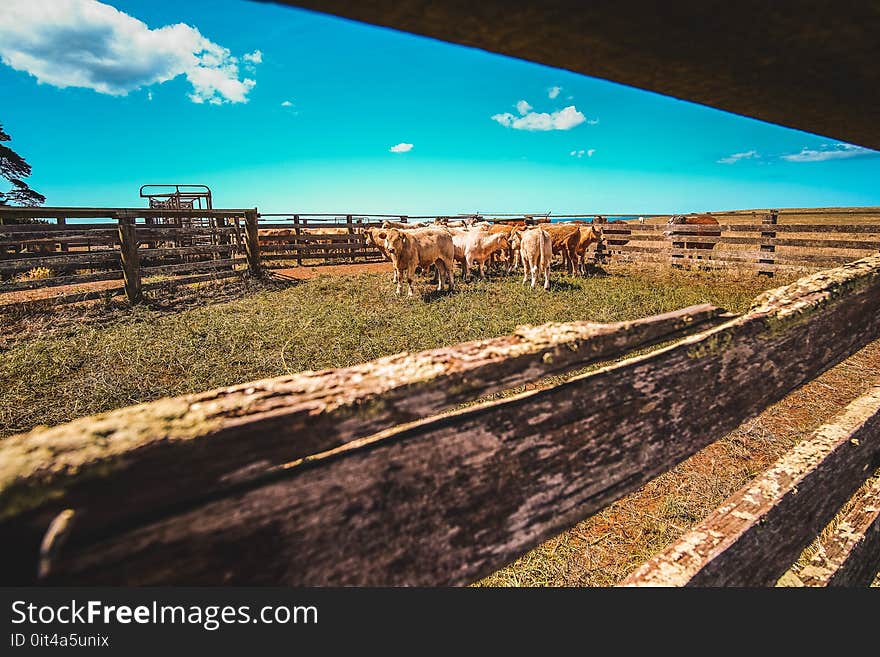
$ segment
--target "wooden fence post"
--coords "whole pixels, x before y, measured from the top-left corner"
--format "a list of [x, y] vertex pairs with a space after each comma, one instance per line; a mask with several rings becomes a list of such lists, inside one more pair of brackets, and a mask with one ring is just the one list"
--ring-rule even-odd
[[[60, 252], [69, 252], [69, 247], [67, 242], [60, 242]], [[57, 217], [56, 219], [57, 225], [66, 225], [66, 217]]]
[[245, 245], [249, 271], [251, 275], [257, 278], [263, 278], [263, 273], [260, 260], [260, 252], [258, 228], [257, 221], [258, 215], [257, 208], [245, 211]]
[[[347, 232], [350, 236], [354, 234], [353, 219], [353, 215], [346, 215]], [[355, 261], [355, 254], [353, 249], [348, 248], [349, 256], [349, 261], [354, 264]], [[353, 238], [349, 238], [350, 241]]]
[[118, 233], [120, 245], [120, 256], [123, 273], [125, 293], [130, 304], [137, 304], [143, 301], [142, 291], [139, 250], [134, 217], [119, 215], [118, 220]]
[[[758, 261], [761, 264], [767, 264], [771, 265], [775, 263], [775, 243], [769, 240], [776, 238], [776, 234], [775, 230], [771, 230], [770, 226], [778, 224], [778, 210], [773, 209], [766, 214], [762, 220], [762, 224], [768, 227], [760, 233], [761, 241], [759, 248], [761, 255]], [[771, 277], [775, 274], [772, 268], [759, 269], [758, 273]]]
[[302, 267], [303, 266], [302, 249], [302, 243], [300, 239], [301, 234], [300, 219], [299, 215], [294, 215], [293, 219], [294, 221], [294, 227], [296, 238], [297, 238], [294, 243], [296, 254], [297, 266]]

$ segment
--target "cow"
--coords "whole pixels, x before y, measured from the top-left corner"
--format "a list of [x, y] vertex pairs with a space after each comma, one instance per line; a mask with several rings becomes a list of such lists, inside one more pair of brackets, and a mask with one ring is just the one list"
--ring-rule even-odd
[[409, 230], [426, 227], [426, 224], [420, 223], [416, 223], [400, 222], [388, 220], [384, 220], [381, 225], [381, 227], [386, 229], [391, 228], [402, 230]]
[[481, 278], [485, 278], [485, 266], [497, 252], [507, 250], [509, 246], [508, 231], [494, 231], [473, 230], [465, 231], [454, 231], [452, 235], [455, 251], [455, 259], [462, 264], [464, 280], [468, 281], [474, 262], [479, 262], [479, 273]]
[[406, 280], [408, 285], [408, 296], [414, 296], [412, 281], [417, 266], [425, 269], [432, 264], [436, 267], [438, 275], [438, 291], [443, 290], [443, 278], [446, 278], [449, 292], [454, 291], [454, 250], [452, 236], [448, 230], [432, 227], [408, 230], [390, 228], [377, 232], [374, 236], [380, 240], [392, 261], [396, 278], [396, 294], [401, 295], [403, 281]]
[[296, 233], [295, 229], [258, 229], [258, 239], [261, 244], [285, 244], [289, 242], [291, 238], [296, 237]]
[[514, 238], [518, 243], [519, 250], [524, 272], [522, 284], [525, 284], [531, 274], [531, 288], [535, 288], [539, 271], [544, 274], [544, 290], [550, 290], [550, 265], [553, 256], [551, 235], [542, 227], [534, 227], [517, 233]]
[[583, 225], [579, 227], [579, 235], [575, 250], [575, 257], [578, 262], [578, 270], [583, 276], [588, 268], [586, 263], [589, 244], [596, 243], [595, 256], [598, 261], [600, 255], [604, 250], [604, 235], [600, 225], [595, 226]]
[[561, 253], [562, 257], [563, 265], [567, 272], [574, 274], [576, 270], [576, 259], [575, 252], [579, 239], [580, 234], [578, 225], [569, 223], [558, 223], [546, 225], [542, 227], [551, 237], [553, 254]]

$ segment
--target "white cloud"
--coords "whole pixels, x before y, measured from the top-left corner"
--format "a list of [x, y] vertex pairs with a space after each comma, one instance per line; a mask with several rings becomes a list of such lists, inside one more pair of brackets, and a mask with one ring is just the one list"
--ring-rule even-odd
[[582, 149], [578, 150], [572, 150], [569, 155], [578, 159], [582, 159], [586, 155], [589, 159], [596, 151], [596, 149], [589, 149], [587, 150]]
[[856, 157], [873, 156], [879, 156], [880, 152], [854, 145], [845, 143], [837, 143], [832, 145], [824, 144], [820, 146], [818, 150], [805, 147], [798, 153], [781, 155], [781, 158], [790, 162], [815, 162], [839, 159], [847, 159]]
[[525, 115], [534, 108], [525, 100], [521, 100], [516, 103], [516, 108], [520, 115]]
[[251, 53], [247, 53], [242, 56], [242, 59], [246, 62], [253, 64], [258, 64], [262, 63], [262, 52], [258, 49]]
[[152, 91], [148, 91], [147, 93], [147, 97], [148, 101], [152, 101], [153, 99], [153, 95]]
[[[239, 79], [238, 59], [228, 49], [209, 40], [194, 27], [181, 23], [152, 29], [139, 20], [97, 0], [3, 0], [3, 9], [0, 13], [0, 61], [16, 70], [27, 72], [40, 82], [61, 88], [80, 87], [115, 96], [125, 95], [138, 88], [165, 82], [183, 74], [193, 88], [190, 98], [193, 102], [214, 104], [247, 102], [247, 95], [256, 83], [252, 78]], [[258, 50], [249, 57], [261, 56]]]
[[548, 98], [553, 99], [557, 98], [561, 91], [561, 87], [557, 86], [552, 86], [548, 91]]
[[717, 163], [726, 164], [733, 164], [741, 160], [752, 159], [758, 159], [762, 156], [755, 150], [750, 150], [743, 152], [735, 153], [717, 160]]
[[405, 153], [410, 151], [413, 149], [414, 145], [410, 143], [406, 143], [402, 142], [395, 145], [389, 148], [389, 151], [393, 153]]
[[587, 157], [592, 157], [593, 155], [596, 151], [596, 149], [588, 149], [587, 152]]
[[283, 107], [292, 107], [293, 105], [292, 101], [286, 100], [281, 103], [282, 108]]
[[568, 130], [577, 126], [587, 121], [586, 117], [572, 105], [551, 113], [528, 112], [522, 116], [517, 117], [510, 113], [493, 114], [490, 118], [503, 126], [519, 130], [535, 131]]

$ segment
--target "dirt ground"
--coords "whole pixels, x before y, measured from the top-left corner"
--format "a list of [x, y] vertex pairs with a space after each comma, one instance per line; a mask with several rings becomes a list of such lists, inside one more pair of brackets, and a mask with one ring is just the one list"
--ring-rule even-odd
[[[89, 292], [99, 290], [115, 290], [118, 295], [123, 293], [122, 281], [118, 280], [102, 281], [4, 293], [0, 290], [0, 306], [46, 299], [78, 292]], [[285, 279], [307, 280], [323, 274], [352, 274], [391, 271], [391, 262], [375, 262], [371, 263], [341, 264], [337, 265], [313, 265], [271, 270], [272, 275]]]

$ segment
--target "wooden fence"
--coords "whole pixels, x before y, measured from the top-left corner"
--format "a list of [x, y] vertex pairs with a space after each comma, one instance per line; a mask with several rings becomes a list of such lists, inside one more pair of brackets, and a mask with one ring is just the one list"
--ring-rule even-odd
[[[259, 270], [259, 249], [249, 247], [251, 233], [256, 245], [256, 210], [180, 210], [133, 208], [0, 208], [0, 276], [0, 292], [12, 292], [50, 287], [74, 286], [101, 281], [122, 280], [127, 298], [134, 303], [141, 300], [143, 291], [166, 284], [155, 279], [173, 276], [176, 283], [188, 283], [237, 275], [236, 266], [246, 264], [255, 272]], [[100, 297], [106, 294], [105, 289], [64, 295], [55, 301], [77, 301]], [[55, 220], [55, 223], [6, 223], [11, 219]], [[194, 226], [185, 224], [195, 218], [206, 220], [204, 225]], [[43, 277], [21, 276], [41, 269], [45, 270]]]
[[[246, 266], [251, 275], [262, 276], [265, 271], [320, 261], [330, 263], [382, 261], [382, 253], [367, 244], [363, 230], [387, 219], [398, 221], [432, 221], [437, 216], [281, 214], [260, 214], [256, 209], [210, 210], [181, 210], [118, 208], [0, 208], [0, 220], [20, 218], [52, 218], [58, 223], [0, 225], [0, 293], [114, 280], [120, 280], [130, 301], [139, 302], [144, 290], [169, 284], [149, 278], [170, 275], [177, 284], [235, 275]], [[880, 250], [880, 208], [858, 209], [859, 219], [876, 219], [876, 223], [806, 223], [816, 211], [800, 210], [733, 212], [719, 214], [720, 225], [684, 225], [646, 224], [630, 221], [603, 224], [608, 254], [612, 261], [636, 262], [653, 261], [675, 266], [736, 267], [770, 275], [779, 270], [813, 271], [855, 260]], [[106, 296], [106, 290], [94, 290], [53, 297], [54, 302], [77, 301]], [[851, 221], [857, 212], [825, 210], [822, 218], [844, 217]], [[67, 223], [68, 219], [111, 219], [116, 223]], [[54, 276], [35, 278], [27, 274], [36, 268], [50, 269]], [[209, 226], [185, 225], [194, 218], [207, 219]], [[558, 218], [585, 221], [594, 215], [572, 215]], [[510, 216], [502, 220], [531, 218], [531, 214]], [[753, 223], [738, 223], [745, 215]]]
[[[717, 225], [652, 225], [633, 222], [604, 224], [604, 231], [612, 258], [629, 262], [655, 261], [676, 266], [695, 266], [703, 268], [734, 267], [771, 275], [777, 271], [812, 271], [852, 261], [880, 250], [880, 209], [877, 209], [875, 223], [852, 224], [828, 223], [795, 223], [810, 216], [804, 211], [769, 211], [762, 214], [752, 213], [755, 220], [751, 223], [730, 223], [723, 220]], [[725, 213], [728, 220], [737, 217], [739, 213]], [[830, 219], [836, 218], [834, 212], [829, 212]], [[778, 223], [783, 218], [787, 223]]]
[[[706, 305], [616, 325], [577, 322], [520, 328], [512, 335], [418, 353], [405, 353], [342, 369], [298, 374], [142, 404], [0, 441], [0, 530], [5, 538], [0, 574], [6, 584], [121, 584], [446, 585], [473, 582], [658, 476], [880, 336], [880, 253], [763, 293], [742, 316]], [[880, 388], [859, 399], [719, 508], [716, 513], [633, 574], [627, 584], [721, 584], [772, 585], [848, 498], [851, 507], [810, 583], [866, 583], [878, 569], [880, 486], [868, 480], [880, 463]], [[486, 401], [484, 396], [595, 363], [606, 365], [544, 388]], [[659, 342], [666, 345], [633, 357], [632, 352]]]

